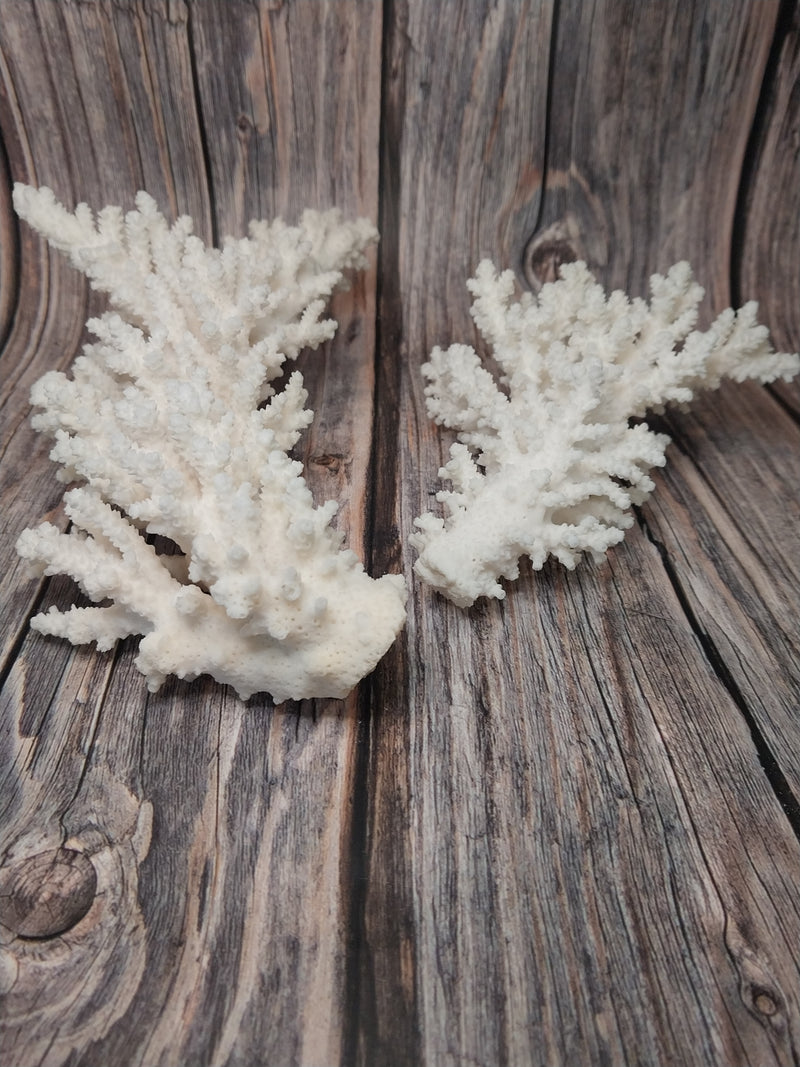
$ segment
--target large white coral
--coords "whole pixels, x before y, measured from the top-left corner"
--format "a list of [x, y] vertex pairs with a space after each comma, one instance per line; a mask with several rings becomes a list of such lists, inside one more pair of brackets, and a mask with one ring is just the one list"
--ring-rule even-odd
[[[143, 634], [136, 663], [155, 691], [169, 673], [190, 679], [204, 672], [235, 687], [241, 697], [267, 690], [276, 699], [343, 695], [380, 660], [404, 622], [405, 584], [399, 575], [372, 580], [351, 551], [341, 551], [343, 535], [329, 527], [336, 503], [315, 507], [298, 463], [287, 454], [311, 419], [300, 373], [294, 372], [280, 393], [272, 388], [285, 360], [332, 337], [337, 323], [319, 316], [346, 269], [363, 265], [363, 251], [378, 236], [366, 219], [346, 224], [337, 212], [305, 212], [299, 227], [253, 221], [247, 239], [226, 239], [221, 250], [207, 248], [192, 232], [192, 220], [182, 216], [170, 228], [147, 193], [137, 195], [135, 212], [107, 206], [95, 219], [85, 203], [69, 214], [48, 190], [16, 185], [15, 210], [87, 275], [94, 287], [109, 293], [110, 309], [87, 325], [96, 338], [73, 363], [72, 378], [50, 371], [33, 387], [34, 426], [56, 438], [51, 457], [62, 466], [61, 480], [83, 482], [64, 496], [72, 530], [64, 534], [48, 523], [22, 533], [17, 550], [39, 573], [72, 575], [91, 599], [112, 604], [39, 614], [32, 622], [37, 630], [106, 649], [124, 635]], [[178, 546], [180, 554], [158, 553], [145, 534], [164, 535]]]
[[514, 300], [514, 276], [483, 261], [468, 285], [475, 298], [471, 313], [482, 335], [492, 346], [507, 392], [501, 391], [472, 348], [462, 345], [434, 350], [424, 367], [428, 413], [438, 423], [459, 432], [440, 477], [451, 480], [453, 489], [436, 495], [444, 506], [444, 518], [429, 513], [415, 521], [418, 529], [409, 539], [419, 552], [414, 571], [424, 580], [462, 607], [482, 596], [505, 597], [498, 578], [517, 578], [523, 554], [539, 569], [551, 554], [571, 569], [584, 551], [597, 558], [621, 539], [632, 521], [631, 507], [644, 501], [655, 486], [647, 471], [664, 463], [668, 438], [635, 420], [670, 403], [687, 404], [699, 389], [716, 388], [724, 377], [765, 381], [798, 373], [799, 356], [772, 352], [766, 329], [756, 323], [757, 304], [723, 312], [706, 333], [693, 330], [703, 293], [685, 262], [651, 278], [651, 304], [616, 291], [607, 297], [582, 262], [562, 266], [560, 280], [544, 285], [538, 295]]

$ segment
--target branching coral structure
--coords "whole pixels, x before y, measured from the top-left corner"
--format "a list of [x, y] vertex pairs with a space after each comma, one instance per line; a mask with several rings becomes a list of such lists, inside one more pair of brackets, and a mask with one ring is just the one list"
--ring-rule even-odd
[[[406, 591], [402, 577], [391, 574], [373, 581], [330, 523], [337, 503], [315, 507], [300, 464], [287, 454], [312, 418], [299, 372], [292, 373], [281, 392], [272, 387], [286, 361], [332, 337], [337, 323], [322, 316], [327, 299], [347, 269], [364, 266], [364, 250], [378, 236], [367, 220], [345, 223], [337, 212], [305, 212], [298, 227], [253, 221], [247, 238], [226, 240], [220, 249], [207, 248], [192, 232], [192, 219], [181, 217], [170, 227], [148, 195], [140, 192], [130, 213], [108, 206], [95, 217], [84, 203], [70, 214], [48, 190], [16, 185], [13, 198], [17, 213], [109, 295], [109, 309], [87, 324], [95, 338], [74, 362], [72, 376], [50, 371], [33, 386], [34, 426], [55, 438], [51, 458], [61, 465], [61, 480], [80, 483], [65, 494], [65, 508], [72, 525], [66, 534], [48, 523], [22, 532], [16, 548], [39, 574], [69, 573], [98, 606], [42, 613], [32, 621], [36, 630], [107, 649], [124, 636], [142, 634], [136, 663], [154, 692], [170, 674], [189, 679], [206, 672], [244, 697], [265, 690], [276, 700], [344, 696], [381, 658], [404, 623]], [[150, 535], [161, 535], [178, 546], [175, 554], [157, 551]]]
[[446, 350], [435, 348], [423, 369], [429, 415], [439, 424], [458, 432], [447, 463], [439, 472], [453, 487], [437, 494], [445, 514], [419, 517], [410, 543], [420, 552], [414, 568], [419, 577], [462, 607], [482, 596], [504, 598], [499, 578], [518, 578], [520, 557], [528, 555], [537, 570], [551, 554], [570, 569], [585, 552], [598, 559], [622, 538], [633, 521], [631, 508], [643, 502], [655, 487], [648, 471], [664, 464], [668, 439], [638, 420], [668, 404], [687, 405], [699, 390], [716, 388], [723, 378], [766, 381], [794, 376], [800, 369], [799, 356], [772, 352], [766, 329], [756, 323], [757, 305], [750, 302], [736, 312], [727, 308], [705, 332], [693, 330], [703, 293], [686, 262], [650, 279], [651, 300], [629, 299], [621, 290], [606, 295], [582, 262], [563, 265], [559, 280], [544, 285], [537, 298], [528, 293], [516, 301], [513, 272], [500, 273], [486, 260], [467, 284], [474, 297], [472, 315], [482, 336], [491, 345], [502, 374], [501, 389], [470, 346], [456, 344]]

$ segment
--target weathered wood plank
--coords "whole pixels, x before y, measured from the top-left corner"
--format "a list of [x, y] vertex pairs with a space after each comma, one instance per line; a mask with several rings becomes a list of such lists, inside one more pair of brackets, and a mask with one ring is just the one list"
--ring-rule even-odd
[[[783, 3], [778, 23], [765, 85], [750, 144], [751, 157], [745, 174], [740, 204], [739, 226], [740, 254], [734, 265], [734, 282], [739, 300], [755, 299], [759, 302], [763, 319], [771, 324], [775, 343], [784, 350], [797, 351], [800, 346], [800, 298], [797, 265], [797, 249], [800, 244], [800, 41], [800, 9], [797, 4]], [[796, 383], [778, 385], [775, 390], [796, 414], [800, 414], [800, 389]]]
[[666, 552], [672, 574], [687, 604], [702, 642], [736, 700], [743, 704], [777, 789], [798, 820], [800, 791], [800, 637], [797, 624], [800, 602], [800, 428], [762, 388], [725, 387], [680, 417], [668, 465], [646, 510], [648, 528]]
[[[274, 708], [262, 696], [245, 705], [211, 682], [170, 683], [150, 697], [132, 663], [136, 642], [125, 642], [112, 657], [25, 636], [4, 690], [4, 774], [9, 790], [5, 875], [15, 889], [32, 854], [64, 845], [91, 857], [103, 895], [68, 933], [35, 943], [13, 938], [4, 946], [8, 989], [5, 1046], [21, 1062], [339, 1063], [347, 1002], [351, 798], [359, 732], [356, 700]], [[293, 4], [49, 3], [3, 5], [0, 33], [7, 70], [2, 121], [13, 179], [51, 185], [67, 202], [131, 202], [134, 189], [146, 185], [167, 213], [190, 212], [202, 237], [242, 232], [248, 218], [280, 211], [293, 220], [304, 206], [339, 206], [347, 213], [376, 217], [381, 7], [350, 2]], [[339, 338], [302, 364], [317, 420], [305, 446], [312, 487], [320, 498], [338, 497], [354, 549], [364, 549], [372, 402], [375, 269], [335, 301]], [[22, 231], [22, 284], [41, 301], [24, 300], [4, 356], [14, 456], [4, 502], [18, 489], [18, 527], [44, 518], [41, 497], [31, 490], [30, 449], [37, 447], [35, 473], [54, 505], [60, 494], [45, 449], [25, 422], [29, 384], [47, 367], [68, 364], [79, 342], [87, 305], [82, 282]], [[25, 596], [8, 630], [12, 646], [38, 591], [11, 574], [10, 595]], [[258, 111], [268, 98], [275, 129], [244, 128], [240, 115]], [[244, 137], [259, 166], [230, 181]], [[48, 979], [57, 957], [60, 974], [80, 975], [79, 993]], [[59, 585], [45, 593], [63, 604], [72, 594]], [[9, 530], [3, 557], [11, 563], [16, 530]], [[25, 316], [47, 322], [46, 343]], [[216, 91], [219, 71], [237, 98]]]
[[[668, 476], [671, 491], [704, 495], [706, 512], [714, 516], [713, 543], [706, 540], [703, 526], [693, 536], [682, 529], [680, 541], [691, 547], [676, 554], [676, 568], [695, 571], [693, 580], [680, 579], [692, 598], [692, 610], [715, 646], [731, 645], [723, 659], [734, 685], [742, 691], [765, 743], [767, 761], [775, 759], [776, 782], [796, 820], [800, 817], [800, 750], [797, 713], [800, 702], [800, 647], [798, 643], [800, 530], [800, 436], [796, 430], [800, 413], [800, 387], [797, 381], [776, 384], [769, 390], [785, 404], [788, 412], [777, 411], [760, 390], [749, 390], [746, 413], [730, 410], [731, 391], [724, 391], [721, 405], [710, 400], [697, 408], [689, 422], [692, 432], [683, 445], [694, 456], [710, 436], [717, 447], [701, 479], [687, 469], [682, 454]], [[782, 4], [743, 176], [732, 275], [736, 300], [759, 300], [761, 320], [769, 324], [775, 347], [790, 351], [800, 350], [800, 292], [796, 265], [800, 234], [800, 8], [797, 4]], [[718, 585], [721, 576], [727, 588], [719, 591], [729, 604], [725, 613], [708, 613], [708, 583]], [[669, 477], [679, 466], [685, 472], [680, 488]], [[751, 495], [746, 487], [756, 485], [760, 490]], [[682, 514], [678, 506], [669, 521]], [[729, 501], [736, 501], [732, 519]]]
[[[544, 160], [549, 40], [552, 4], [446, 4], [389, 4], [385, 51], [381, 223], [381, 276], [376, 487], [373, 556], [377, 569], [402, 559], [412, 587], [411, 558], [402, 543], [410, 530], [410, 516], [427, 506], [446, 448], [435, 443], [424, 412], [419, 364], [435, 342], [473, 333], [465, 299], [465, 281], [481, 254], [520, 263], [527, 236], [536, 223]], [[419, 897], [419, 865], [428, 871], [432, 851], [448, 838], [448, 825], [441, 825], [442, 839], [428, 834], [428, 791], [441, 788], [454, 808], [460, 803], [466, 768], [448, 765], [441, 730], [448, 731], [452, 712], [442, 710], [454, 681], [471, 662], [441, 620], [441, 605], [422, 599], [418, 589], [408, 628], [378, 668], [370, 705], [367, 878], [361, 944], [359, 1063], [448, 1063], [429, 1031], [432, 1011], [441, 1010], [439, 1026], [449, 1028], [463, 1018], [453, 1005], [430, 1004], [431, 988], [441, 979], [454, 999], [459, 985], [474, 1017], [474, 1027], [495, 1033], [503, 1022], [487, 971], [498, 962], [477, 935], [475, 960], [463, 960], [456, 979], [451, 961], [435, 957], [426, 912], [435, 902]], [[453, 891], [453, 907], [490, 907], [485, 870]], [[430, 726], [435, 732], [428, 762], [418, 763], [419, 738]], [[452, 1048], [469, 1063], [470, 1043], [455, 1038]], [[466, 708], [462, 730], [471, 737], [478, 723]], [[488, 1039], [479, 1054], [493, 1061], [497, 1043]], [[449, 938], [453, 927], [440, 917], [443, 939]], [[450, 866], [449, 845], [438, 857]], [[522, 159], [522, 168], [507, 164]]]
[[[81, 883], [58, 886], [55, 867], [41, 881], [67, 909], [69, 922], [63, 935], [35, 925], [31, 932], [42, 940], [27, 941], [6, 931], [4, 957], [12, 979], [4, 989], [4, 1049], [13, 1062], [64, 1063], [74, 1048], [85, 1049], [124, 1015], [143, 973], [146, 949], [138, 895], [138, 866], [147, 853], [152, 807], [137, 790], [129, 759], [120, 758], [121, 742], [139, 748], [136, 700], [106, 704], [108, 684], [118, 663], [131, 670], [130, 646], [117, 658], [25, 635], [3, 691], [3, 884], [7, 898], [37, 856], [47, 861], [63, 846], [89, 862], [97, 880], [85, 917], [69, 908], [87, 887]], [[157, 117], [165, 94], [154, 92], [151, 111], [140, 115], [138, 128], [131, 127], [131, 96], [140, 91], [135, 64], [126, 72], [126, 61], [137, 54], [119, 46], [133, 24], [146, 36], [164, 27], [166, 8], [118, 8], [112, 13], [99, 5], [11, 4], [0, 11], [3, 73], [2, 122], [12, 179], [51, 186], [67, 204], [86, 198], [97, 208], [106, 202], [131, 204], [134, 191], [145, 184], [136, 137], [152, 143], [151, 116]], [[12, 547], [20, 529], [49, 516], [61, 495], [46, 442], [33, 433], [27, 421], [29, 385], [45, 370], [69, 365], [81, 339], [85, 317], [103, 304], [97, 297], [88, 298], [84, 280], [24, 227], [20, 232], [19, 308], [2, 358], [4, 422], [3, 494], [4, 508], [3, 575], [10, 580], [13, 611], [3, 612], [9, 645], [40, 593], [37, 584], [25, 582]], [[166, 170], [161, 184], [202, 222], [209, 209]], [[183, 64], [173, 36], [159, 74], [179, 89]], [[67, 582], [53, 582], [44, 595], [62, 607], [73, 599]], [[117, 744], [98, 753], [94, 745], [104, 721], [117, 731]], [[191, 160], [180, 159], [180, 171], [191, 175], [203, 162], [197, 151]], [[158, 58], [151, 55], [151, 67], [138, 76], [157, 79]], [[184, 141], [199, 148], [196, 122]]]
[[[343, 705], [321, 703], [317, 709], [285, 707], [266, 717], [267, 706], [251, 701], [251, 711], [264, 709], [248, 730], [255, 740], [238, 754], [241, 766], [261, 739], [264, 767], [255, 780], [266, 779], [270, 786], [252, 787], [242, 808], [259, 832], [254, 871], [244, 859], [230, 864], [224, 890], [209, 903], [219, 927], [220, 949], [243, 974], [213, 1058], [219, 1062], [337, 1062], [348, 1035], [349, 926], [354, 892], [350, 871], [352, 794], [358, 759], [358, 699], [356, 693]], [[279, 214], [294, 220], [303, 208], [338, 206], [345, 214], [377, 218], [381, 10], [375, 5], [307, 2], [293, 5], [203, 5], [193, 9], [199, 99], [208, 135], [207, 155], [220, 233], [239, 228], [248, 217]], [[376, 275], [373, 269], [356, 279], [352, 290], [335, 298], [332, 309], [341, 326], [332, 345], [299, 361], [316, 417], [301, 446], [309, 483], [318, 500], [334, 497], [342, 504], [336, 520], [355, 552], [364, 555], [371, 442]], [[240, 895], [243, 875], [255, 913], [243, 927], [241, 942], [226, 943], [231, 896]], [[219, 993], [210, 985], [196, 1008], [197, 1026]], [[234, 766], [231, 790], [246, 790], [248, 776]], [[202, 981], [187, 956], [187, 980]], [[240, 903], [247, 918], [248, 899]]]
[[[516, 583], [505, 600], [461, 612], [416, 585], [405, 643], [378, 669], [370, 743], [368, 874], [363, 946], [361, 1063], [794, 1063], [798, 1040], [796, 871], [800, 854], [796, 837], [764, 772], [748, 724], [699, 644], [656, 546], [636, 529], [600, 568], [585, 564], [571, 576], [553, 565]], [[549, 14], [502, 4], [488, 12], [456, 2], [437, 6], [394, 3], [387, 32], [381, 330], [381, 485], [394, 478], [394, 508], [379, 503], [381, 526], [405, 534], [435, 491], [444, 444], [425, 417], [418, 366], [433, 344], [473, 340], [463, 282], [483, 254], [519, 269], [535, 286], [564, 257], [586, 256], [603, 281], [642, 292], [648, 274], [688, 255], [708, 289], [706, 310], [726, 306], [738, 178], [778, 6], [560, 3], [551, 71], [547, 70]], [[504, 186], [491, 185], [474, 163], [485, 147], [471, 135], [471, 109], [478, 101], [504, 135]], [[518, 44], [494, 97], [483, 95], [482, 24]], [[546, 162], [536, 110], [549, 75], [551, 90]], [[511, 100], [534, 100], [514, 139]], [[544, 174], [515, 199], [515, 176]]]
[[681, 6], [602, 0], [587, 4], [567, 3], [559, 6], [559, 45], [553, 79], [547, 174], [540, 228], [528, 251], [528, 280], [536, 283], [537, 248], [553, 226], [568, 234], [566, 255], [578, 253], [607, 285], [644, 296], [648, 277], [687, 257], [706, 291], [705, 314], [729, 306], [732, 233], [742, 167], [779, 6], [777, 0], [732, 7], [723, 0]]

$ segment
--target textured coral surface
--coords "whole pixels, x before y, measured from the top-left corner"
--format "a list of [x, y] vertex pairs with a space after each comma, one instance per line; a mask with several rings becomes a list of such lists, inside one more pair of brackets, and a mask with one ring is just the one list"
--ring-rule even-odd
[[435, 348], [424, 367], [428, 413], [438, 424], [457, 431], [458, 439], [440, 473], [453, 487], [438, 494], [445, 516], [427, 514], [417, 520], [411, 543], [419, 552], [414, 571], [424, 580], [462, 607], [482, 596], [505, 597], [499, 578], [516, 579], [524, 554], [538, 570], [550, 554], [572, 569], [583, 552], [598, 558], [622, 539], [633, 521], [631, 507], [643, 502], [655, 486], [648, 472], [664, 463], [668, 437], [652, 432], [640, 418], [671, 403], [688, 404], [698, 390], [716, 388], [723, 378], [768, 380], [792, 376], [800, 370], [799, 356], [772, 352], [767, 330], [756, 322], [757, 305], [749, 303], [737, 312], [727, 308], [705, 333], [693, 329], [703, 292], [685, 262], [673, 266], [666, 276], [652, 276], [650, 304], [615, 290], [607, 297], [582, 262], [562, 266], [560, 279], [516, 301], [513, 272], [499, 273], [485, 260], [467, 285], [474, 296], [472, 315], [503, 373], [501, 389], [469, 346], [456, 344], [445, 350]]
[[[405, 585], [398, 575], [372, 580], [351, 551], [341, 551], [342, 535], [329, 527], [336, 503], [315, 507], [298, 463], [287, 454], [311, 419], [300, 374], [295, 371], [279, 393], [270, 385], [302, 348], [315, 348], [334, 334], [336, 321], [321, 318], [326, 300], [347, 269], [362, 266], [364, 248], [378, 236], [366, 220], [346, 224], [336, 212], [306, 212], [298, 227], [254, 221], [247, 238], [226, 240], [221, 250], [207, 248], [192, 232], [192, 220], [183, 216], [170, 227], [147, 194], [138, 194], [135, 212], [106, 207], [95, 219], [85, 204], [68, 213], [48, 190], [17, 185], [14, 194], [15, 210], [109, 295], [109, 310], [87, 324], [96, 341], [85, 346], [69, 377], [57, 371], [46, 374], [32, 389], [35, 427], [55, 438], [51, 458], [62, 466], [61, 479], [80, 484], [64, 495], [72, 529], [64, 534], [48, 523], [22, 533], [17, 549], [40, 574], [69, 573], [93, 601], [111, 600], [109, 605], [48, 612], [32, 620], [38, 631], [109, 648], [122, 636], [143, 634], [136, 663], [154, 691], [170, 673], [188, 679], [207, 672], [244, 696], [267, 690], [276, 699], [343, 695], [377, 663], [404, 623]], [[147, 535], [162, 535], [180, 549], [176, 554], [158, 553]]]

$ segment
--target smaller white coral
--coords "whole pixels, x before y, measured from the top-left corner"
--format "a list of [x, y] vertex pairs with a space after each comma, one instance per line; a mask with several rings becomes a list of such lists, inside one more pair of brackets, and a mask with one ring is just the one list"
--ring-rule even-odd
[[537, 299], [528, 293], [515, 302], [513, 272], [499, 273], [485, 260], [467, 285], [474, 296], [472, 315], [503, 373], [501, 391], [472, 348], [462, 345], [434, 349], [424, 370], [428, 413], [439, 424], [457, 431], [458, 440], [439, 476], [452, 482], [452, 490], [436, 494], [444, 509], [444, 519], [430, 513], [418, 519], [410, 543], [420, 552], [414, 568], [418, 576], [462, 607], [482, 596], [505, 597], [498, 578], [517, 578], [521, 556], [528, 555], [537, 570], [551, 554], [571, 569], [584, 551], [597, 558], [622, 539], [633, 521], [631, 507], [643, 502], [655, 487], [648, 470], [664, 464], [668, 438], [635, 420], [670, 403], [687, 404], [698, 390], [716, 388], [722, 379], [767, 381], [794, 376], [800, 369], [799, 356], [772, 352], [766, 329], [756, 323], [757, 304], [723, 312], [705, 333], [693, 330], [703, 293], [686, 262], [677, 264], [665, 276], [652, 276], [650, 304], [615, 290], [608, 298], [581, 261], [561, 267], [561, 279], [543, 286]]
[[[33, 386], [34, 426], [56, 439], [50, 457], [63, 466], [62, 480], [84, 483], [65, 494], [65, 507], [74, 527], [67, 534], [46, 523], [19, 536], [18, 551], [40, 574], [69, 573], [93, 601], [112, 600], [108, 605], [39, 614], [32, 625], [41, 632], [110, 648], [118, 638], [141, 633], [137, 665], [154, 691], [170, 673], [189, 679], [206, 672], [244, 696], [267, 690], [275, 699], [344, 696], [380, 659], [404, 623], [406, 589], [401, 576], [368, 577], [352, 551], [341, 551], [343, 535], [329, 527], [336, 503], [315, 507], [298, 463], [287, 454], [312, 418], [299, 372], [292, 373], [281, 393], [272, 388], [285, 360], [332, 337], [337, 323], [319, 316], [346, 269], [364, 265], [363, 251], [378, 235], [366, 219], [346, 224], [337, 212], [305, 212], [299, 227], [253, 222], [248, 239], [227, 239], [220, 250], [205, 248], [185, 216], [170, 227], [147, 194], [140, 193], [130, 214], [108, 206], [95, 219], [85, 203], [71, 213], [58, 204], [50, 190], [15, 186], [15, 210], [88, 276], [93, 286], [109, 293], [111, 309], [87, 325], [96, 338], [75, 361], [71, 378], [51, 371]], [[180, 550], [177, 555], [158, 553], [144, 534], [165, 535]]]

